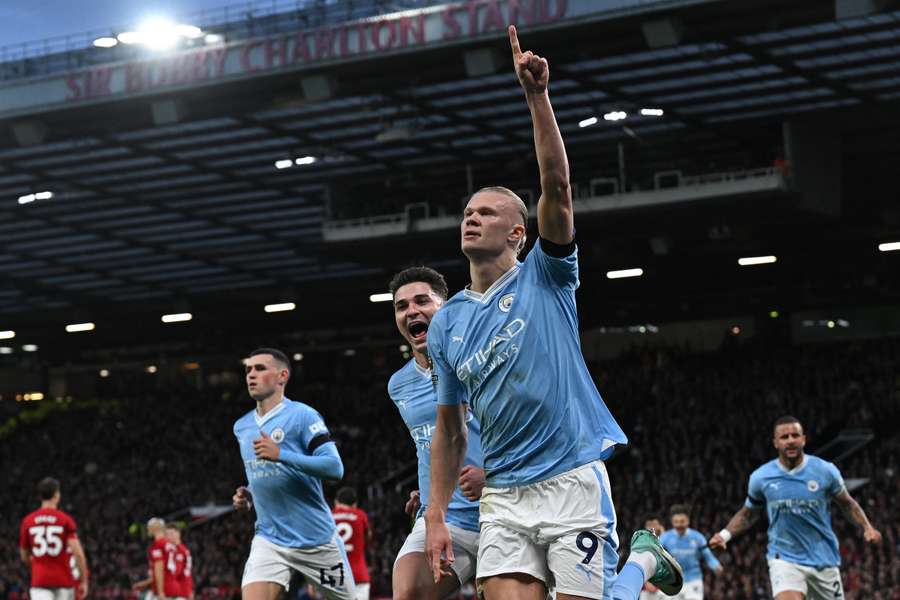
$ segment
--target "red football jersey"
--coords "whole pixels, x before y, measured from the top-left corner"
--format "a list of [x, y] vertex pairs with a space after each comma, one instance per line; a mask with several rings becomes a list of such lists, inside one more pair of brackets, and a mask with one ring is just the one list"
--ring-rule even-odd
[[66, 513], [55, 509], [41, 508], [29, 514], [21, 521], [19, 546], [29, 551], [31, 556], [31, 586], [42, 588], [73, 588], [75, 583], [70, 566], [70, 555], [67, 551], [68, 539], [77, 538], [77, 527], [75, 521]]
[[367, 515], [361, 508], [343, 507], [333, 509], [333, 514], [337, 527], [338, 534], [344, 542], [355, 583], [366, 583], [371, 582], [365, 556], [365, 545], [367, 532], [370, 528]]
[[175, 563], [176, 573], [180, 591], [178, 595], [187, 598], [193, 591], [192, 566], [192, 560], [190, 550], [182, 543], [175, 547], [174, 559]]
[[165, 538], [160, 538], [155, 540], [148, 550], [148, 560], [150, 567], [151, 578], [153, 579], [152, 591], [156, 592], [160, 588], [156, 579], [155, 563], [162, 562], [163, 566], [163, 591], [167, 597], [177, 597], [181, 596], [181, 588], [177, 563], [177, 547], [173, 544], [169, 543]]

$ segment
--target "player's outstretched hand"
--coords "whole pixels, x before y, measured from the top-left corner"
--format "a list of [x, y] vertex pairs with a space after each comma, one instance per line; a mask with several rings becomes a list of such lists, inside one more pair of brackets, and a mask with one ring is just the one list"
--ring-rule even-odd
[[280, 449], [278, 444], [264, 431], [260, 430], [261, 437], [253, 441], [254, 451], [257, 458], [267, 460], [273, 461], [277, 460], [280, 454]]
[[233, 507], [237, 510], [251, 510], [252, 506], [252, 496], [248, 488], [244, 486], [240, 486], [236, 490], [235, 494], [233, 496]]
[[713, 550], [726, 550], [727, 542], [723, 539], [719, 533], [717, 533], [711, 537], [708, 543], [709, 547]]
[[419, 490], [412, 490], [410, 493], [409, 498], [405, 506], [405, 513], [410, 516], [412, 516], [416, 514], [421, 506], [420, 494]]
[[434, 582], [438, 583], [443, 576], [453, 575], [450, 566], [455, 560], [450, 532], [442, 516], [436, 516], [427, 509], [425, 518], [426, 528], [426, 540], [425, 549], [426, 557], [432, 568]]
[[485, 474], [483, 469], [470, 465], [466, 465], [461, 469], [458, 484], [465, 497], [472, 501], [478, 501], [481, 497], [482, 491], [485, 486]]
[[882, 541], [882, 534], [878, 530], [873, 527], [868, 527], [864, 532], [864, 540], [868, 543], [874, 545], [880, 545]]
[[530, 51], [522, 52], [519, 44], [516, 27], [510, 24], [508, 31], [515, 69], [520, 83], [527, 93], [534, 94], [541, 94], [546, 91], [549, 80], [549, 68], [547, 60]]

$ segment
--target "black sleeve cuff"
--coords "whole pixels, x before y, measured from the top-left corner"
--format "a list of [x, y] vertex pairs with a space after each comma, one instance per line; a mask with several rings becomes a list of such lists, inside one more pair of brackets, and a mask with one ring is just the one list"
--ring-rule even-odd
[[557, 258], [564, 258], [572, 255], [576, 248], [576, 243], [574, 238], [567, 244], [562, 245], [549, 241], [542, 237], [540, 237], [540, 244], [543, 251], [550, 256]]

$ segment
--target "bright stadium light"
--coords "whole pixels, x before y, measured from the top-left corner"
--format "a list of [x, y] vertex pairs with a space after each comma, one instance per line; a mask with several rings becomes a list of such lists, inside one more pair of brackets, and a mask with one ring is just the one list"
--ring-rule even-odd
[[294, 353], [293, 356], [293, 360], [299, 362], [303, 360], [304, 356], [302, 353]]
[[16, 334], [15, 331], [11, 330], [7, 330], [3, 331], [0, 331], [0, 339], [10, 339], [14, 338]]
[[740, 266], [750, 266], [755, 265], [775, 263], [777, 260], [776, 256], [769, 255], [765, 256], [747, 257], [739, 258], [738, 262]]
[[48, 200], [53, 198], [53, 193], [50, 191], [42, 191], [34, 194], [36, 200]]
[[22, 346], [22, 350], [26, 352], [35, 352], [38, 350], [38, 346], [34, 344], [25, 344]]
[[900, 250], [900, 242], [890, 242], [886, 243], [881, 243], [878, 247], [881, 252], [885, 252], [894, 251]]
[[163, 323], [169, 323], [184, 322], [189, 321], [193, 318], [191, 313], [175, 313], [173, 314], [167, 314], [162, 316], [161, 319]]
[[313, 156], [305, 156], [296, 159], [295, 162], [298, 165], [307, 165], [314, 164], [317, 159]]
[[202, 30], [197, 26], [185, 24], [179, 24], [174, 27], [174, 31], [180, 36], [189, 39], [195, 39], [203, 36], [204, 34]]
[[66, 325], [65, 330], [70, 333], [79, 332], [93, 331], [95, 328], [95, 324], [91, 322], [87, 322], [83, 323], [79, 323]]
[[109, 377], [110, 373], [110, 371], [109, 370], [104, 368], [99, 371], [99, 375], [101, 378], [105, 378]]
[[598, 117], [591, 117], [586, 119], [579, 121], [578, 126], [582, 128], [588, 127], [594, 125], [598, 122]]
[[167, 21], [161, 20], [152, 20], [142, 25], [139, 29], [144, 35], [143, 44], [150, 48], [158, 50], [164, 50], [174, 47], [177, 43], [179, 37], [173, 24]]
[[640, 112], [641, 116], [652, 116], [659, 117], [664, 115], [664, 109], [648, 108], [642, 108]]
[[26, 194], [28, 195], [23, 195], [18, 198], [18, 204], [23, 205], [33, 202], [37, 199], [35, 194]]
[[109, 48], [114, 47], [120, 42], [114, 37], [98, 37], [93, 42], [93, 46], [101, 48]]
[[389, 292], [387, 293], [379, 293], [370, 295], [369, 300], [373, 303], [392, 301], [394, 296]]
[[606, 273], [607, 278], [612, 279], [638, 277], [643, 275], [643, 270], [640, 268], [633, 268], [629, 269], [610, 271]]
[[211, 33], [204, 36], [204, 42], [209, 45], [218, 44], [224, 42], [224, 36], [220, 34]]
[[292, 302], [288, 302], [284, 303], [279, 303], [266, 305], [264, 308], [265, 312], [269, 313], [291, 311], [295, 310], [296, 304]]
[[290, 159], [283, 159], [275, 161], [274, 166], [280, 170], [289, 168], [293, 166], [294, 162]]
[[150, 365], [146, 367], [145, 371], [149, 374], [153, 374], [157, 373], [158, 369], [155, 365]]
[[627, 117], [627, 113], [623, 111], [613, 111], [608, 113], [604, 114], [604, 119], [608, 121], [616, 121], [623, 120]]
[[130, 45], [145, 43], [146, 35], [140, 31], [129, 31], [121, 33], [116, 36], [117, 41], [123, 44]]
[[13, 353], [13, 347], [3, 346], [1, 347], [0, 348], [0, 354], [8, 355]]

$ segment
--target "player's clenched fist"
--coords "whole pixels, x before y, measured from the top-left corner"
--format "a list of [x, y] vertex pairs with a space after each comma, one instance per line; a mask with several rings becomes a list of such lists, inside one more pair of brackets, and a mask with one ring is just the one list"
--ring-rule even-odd
[[549, 80], [549, 68], [547, 60], [529, 51], [522, 52], [519, 43], [515, 26], [510, 25], [508, 31], [515, 69], [520, 83], [527, 93], [540, 94], [546, 91]]
[[481, 497], [482, 491], [485, 486], [485, 475], [483, 469], [466, 464], [460, 472], [458, 484], [465, 497], [471, 501], [478, 501]]
[[254, 451], [257, 458], [261, 459], [274, 461], [277, 460], [280, 454], [280, 449], [278, 445], [266, 432], [261, 430], [260, 432], [261, 438], [254, 440], [253, 443]]
[[420, 494], [419, 490], [414, 490], [410, 492], [410, 496], [405, 506], [405, 513], [410, 516], [412, 516], [416, 514], [421, 506]]
[[248, 488], [244, 486], [241, 486], [237, 488], [232, 500], [234, 508], [238, 510], [251, 510], [252, 506], [252, 496]]
[[725, 550], [727, 545], [726, 540], [718, 533], [717, 533], [711, 537], [708, 543], [709, 548], [716, 550]]

